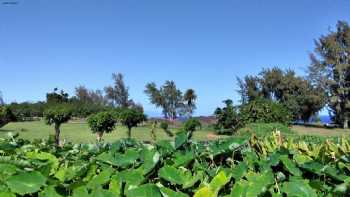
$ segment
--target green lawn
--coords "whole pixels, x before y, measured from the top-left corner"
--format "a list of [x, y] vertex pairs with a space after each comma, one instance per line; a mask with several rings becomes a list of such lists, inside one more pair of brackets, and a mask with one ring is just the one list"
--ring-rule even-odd
[[[16, 122], [10, 123], [0, 129], [0, 137], [6, 137], [8, 132], [19, 133], [21, 138], [32, 140], [35, 139], [48, 139], [49, 134], [54, 134], [54, 130], [53, 126], [50, 126], [41, 121], [34, 121], [30, 122]], [[88, 127], [88, 125], [84, 122], [72, 122], [61, 125], [61, 140], [65, 139], [67, 141], [77, 143], [91, 143], [95, 142], [95, 136]], [[336, 129], [317, 128], [301, 126], [292, 126], [291, 130], [290, 132], [283, 132], [284, 127], [278, 128], [286, 135], [304, 135], [328, 137], [341, 136], [350, 136], [350, 130]], [[224, 137], [228, 137], [223, 135], [216, 135], [214, 130], [204, 128], [204, 129], [194, 132], [194, 140], [211, 140]], [[149, 126], [140, 126], [132, 129], [132, 137], [138, 139], [138, 140], [151, 141], [150, 132], [151, 130]], [[121, 126], [117, 126], [115, 130], [111, 133], [103, 135], [104, 141], [110, 142], [127, 137], [127, 132], [125, 127]], [[243, 132], [249, 132], [245, 135], [249, 135], [253, 132], [259, 134], [259, 129], [263, 133], [274, 129], [269, 129], [273, 123], [268, 127], [258, 124], [253, 124], [253, 126], [247, 127], [242, 129]], [[171, 139], [162, 129], [156, 129], [157, 140]], [[176, 128], [169, 128], [174, 134], [180, 130]]]
[[[54, 130], [53, 126], [46, 125], [43, 121], [33, 121], [31, 122], [16, 122], [10, 123], [6, 125], [0, 129], [0, 137], [6, 137], [8, 132], [19, 133], [21, 138], [32, 140], [33, 139], [47, 139], [50, 134], [54, 134]], [[84, 122], [72, 122], [61, 125], [61, 140], [65, 139], [67, 141], [78, 143], [90, 143], [95, 142], [95, 136], [88, 127], [88, 125]], [[132, 138], [135, 138], [139, 140], [144, 140], [151, 141], [150, 133], [151, 129], [147, 126], [140, 126], [132, 129]], [[109, 142], [117, 140], [123, 138], [127, 138], [127, 131], [125, 127], [121, 126], [117, 126], [115, 130], [111, 133], [103, 135], [104, 140]], [[213, 131], [205, 130], [199, 130], [194, 133], [194, 139], [199, 140], [205, 140], [216, 139], [217, 137]], [[157, 128], [156, 132], [157, 140], [168, 139], [172, 139], [162, 130]], [[178, 129], [169, 129], [174, 133], [178, 132]]]

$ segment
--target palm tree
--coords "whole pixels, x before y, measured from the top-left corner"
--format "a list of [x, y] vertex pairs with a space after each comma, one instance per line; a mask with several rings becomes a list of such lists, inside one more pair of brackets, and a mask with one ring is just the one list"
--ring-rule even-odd
[[196, 102], [195, 104], [197, 97], [197, 96], [194, 90], [192, 89], [188, 89], [185, 93], [183, 99], [184, 97], [184, 99], [186, 106], [186, 113], [188, 113], [190, 117], [191, 116], [196, 108]]

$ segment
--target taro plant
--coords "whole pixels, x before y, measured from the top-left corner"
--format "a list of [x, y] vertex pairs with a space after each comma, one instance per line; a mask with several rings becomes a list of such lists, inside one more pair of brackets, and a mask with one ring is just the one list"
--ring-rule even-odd
[[99, 112], [99, 113], [91, 115], [88, 119], [87, 121], [89, 126], [93, 133], [96, 133], [97, 141], [101, 141], [102, 137], [104, 133], [109, 133], [113, 131], [115, 127], [116, 121], [112, 113], [108, 112]]
[[71, 112], [70, 108], [66, 105], [62, 104], [63, 105], [58, 105], [51, 107], [46, 110], [45, 109], [44, 115], [46, 124], [51, 125], [53, 124], [54, 125], [55, 133], [55, 143], [58, 147], [60, 140], [59, 141], [60, 136], [60, 127], [62, 123], [68, 122], [71, 118]]

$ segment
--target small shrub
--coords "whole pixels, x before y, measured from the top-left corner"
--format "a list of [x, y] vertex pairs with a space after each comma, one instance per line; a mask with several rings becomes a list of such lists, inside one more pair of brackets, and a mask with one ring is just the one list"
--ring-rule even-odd
[[102, 137], [104, 133], [109, 133], [113, 131], [115, 127], [116, 122], [115, 118], [112, 113], [108, 112], [100, 112], [96, 114], [90, 116], [87, 121], [89, 126], [93, 133], [96, 133], [97, 137], [97, 141], [101, 141]]
[[193, 134], [193, 133], [197, 128], [201, 127], [201, 125], [200, 121], [196, 118], [191, 118], [189, 119], [185, 122], [183, 127], [185, 131], [189, 132], [189, 138], [191, 138]]
[[175, 135], [169, 130], [169, 126], [168, 122], [164, 121], [163, 120], [160, 124], [160, 128], [164, 130], [163, 131], [169, 136], [172, 137]]
[[286, 125], [290, 124], [292, 119], [292, 115], [288, 109], [280, 103], [261, 98], [258, 98], [240, 107], [239, 115], [241, 123], [244, 125], [251, 123], [273, 123], [278, 122]]

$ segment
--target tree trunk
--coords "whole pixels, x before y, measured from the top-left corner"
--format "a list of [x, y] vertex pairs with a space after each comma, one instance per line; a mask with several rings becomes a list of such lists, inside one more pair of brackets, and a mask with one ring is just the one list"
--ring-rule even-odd
[[346, 114], [344, 118], [343, 127], [344, 129], [348, 129], [348, 118]]
[[98, 142], [100, 142], [102, 140], [103, 132], [96, 132], [96, 137]]
[[59, 141], [60, 137], [60, 125], [59, 124], [55, 124], [55, 142], [56, 146], [59, 146], [60, 140]]
[[128, 127], [128, 137], [130, 140], [131, 136], [131, 127]]

